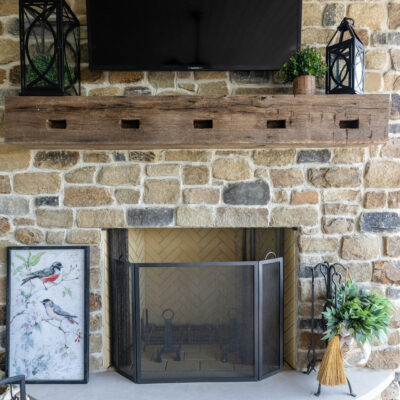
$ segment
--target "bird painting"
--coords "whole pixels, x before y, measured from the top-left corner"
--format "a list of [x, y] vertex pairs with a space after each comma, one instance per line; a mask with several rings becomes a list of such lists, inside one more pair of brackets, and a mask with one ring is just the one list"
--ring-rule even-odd
[[40, 280], [47, 291], [46, 283], [51, 282], [53, 282], [57, 280], [60, 274], [61, 268], [63, 268], [62, 264], [60, 262], [56, 261], [57, 262], [53, 262], [51, 266], [34, 272], [30, 273], [27, 275], [25, 277], [22, 281], [21, 286], [34, 279], [40, 279]]
[[52, 300], [48, 299], [45, 299], [41, 301], [41, 302], [45, 308], [46, 313], [49, 318], [56, 321], [59, 321], [61, 326], [61, 324], [64, 320], [68, 320], [71, 324], [78, 324], [78, 322], [74, 320], [78, 317], [69, 313], [65, 311], [59, 306], [55, 304]]

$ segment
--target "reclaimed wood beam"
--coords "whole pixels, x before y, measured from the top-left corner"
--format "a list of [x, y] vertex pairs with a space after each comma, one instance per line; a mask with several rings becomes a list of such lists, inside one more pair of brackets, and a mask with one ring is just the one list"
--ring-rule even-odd
[[5, 143], [32, 148], [87, 149], [233, 148], [356, 146], [360, 146], [386, 142], [388, 134], [390, 96], [385, 94], [368, 94], [364, 95], [317, 95], [311, 96], [291, 95], [206, 97], [200, 96], [95, 97], [7, 97], [5, 103]]

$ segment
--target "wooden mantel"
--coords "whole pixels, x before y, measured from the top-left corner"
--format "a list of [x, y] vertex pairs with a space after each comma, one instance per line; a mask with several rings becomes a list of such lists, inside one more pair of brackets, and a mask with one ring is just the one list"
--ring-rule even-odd
[[370, 95], [331, 95], [297, 96], [289, 95], [205, 97], [199, 96], [99, 97], [7, 97], [5, 104], [5, 143], [24, 146], [31, 148], [84, 149], [151, 149], [174, 148], [251, 148], [274, 147], [309, 147], [350, 145], [357, 146], [383, 142], [387, 139], [390, 95], [374, 94]]

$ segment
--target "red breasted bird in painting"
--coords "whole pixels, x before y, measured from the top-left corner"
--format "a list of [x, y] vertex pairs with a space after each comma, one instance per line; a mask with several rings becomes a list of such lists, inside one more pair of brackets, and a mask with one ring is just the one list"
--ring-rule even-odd
[[79, 324], [73, 319], [78, 317], [76, 316], [75, 316], [63, 310], [60, 306], [56, 305], [53, 301], [49, 299], [46, 299], [41, 301], [45, 308], [46, 313], [49, 318], [53, 320], [59, 321], [61, 326], [62, 321], [66, 319], [67, 320], [72, 324]]
[[46, 290], [47, 290], [46, 283], [56, 281], [60, 274], [61, 268], [63, 268], [62, 264], [59, 261], [55, 262], [49, 267], [31, 273], [27, 275], [26, 276], [22, 281], [21, 286], [30, 281], [34, 279], [40, 279], [40, 280], [43, 284]]

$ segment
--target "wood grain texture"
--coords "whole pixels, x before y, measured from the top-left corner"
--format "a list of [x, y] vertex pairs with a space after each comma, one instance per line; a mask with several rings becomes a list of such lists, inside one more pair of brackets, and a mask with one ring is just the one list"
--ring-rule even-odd
[[[110, 97], [7, 97], [5, 104], [5, 143], [33, 148], [126, 149], [200, 148], [316, 147], [320, 146], [365, 145], [384, 142], [387, 138], [388, 130], [390, 96], [383, 94], [368, 95], [317, 95], [313, 96], [299, 95], [205, 97], [199, 96]], [[347, 129], [348, 125], [340, 121], [358, 121], [358, 129]]]

